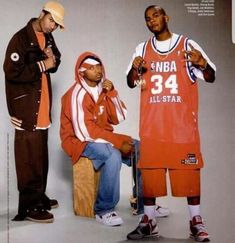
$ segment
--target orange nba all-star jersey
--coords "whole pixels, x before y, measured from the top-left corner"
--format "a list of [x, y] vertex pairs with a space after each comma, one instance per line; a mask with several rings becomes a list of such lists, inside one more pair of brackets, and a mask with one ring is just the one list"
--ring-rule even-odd
[[198, 89], [195, 76], [190, 71], [188, 62], [184, 62], [184, 55], [182, 50], [187, 48], [188, 39], [179, 35], [174, 45], [170, 46], [166, 53], [160, 53], [157, 49], [156, 43], [153, 37], [146, 42], [144, 49], [143, 57], [146, 62], [147, 70], [142, 76], [145, 81], [145, 85], [141, 91], [140, 129], [140, 139], [141, 143], [140, 150], [140, 157], [139, 168], [175, 168], [190, 169], [201, 168], [203, 164], [202, 156], [200, 150], [200, 144], [198, 128]]

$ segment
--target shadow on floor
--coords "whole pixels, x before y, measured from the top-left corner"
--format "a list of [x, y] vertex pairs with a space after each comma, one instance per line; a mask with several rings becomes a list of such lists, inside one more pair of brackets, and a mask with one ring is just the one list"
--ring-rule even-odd
[[161, 237], [146, 238], [139, 240], [130, 240], [120, 241], [117, 243], [132, 242], [156, 242], [154, 243], [158, 242], [173, 243], [187, 243], [185, 242], [190, 243], [195, 242], [195, 241], [189, 238], [185, 239], [167, 238], [169, 237], [159, 236]]

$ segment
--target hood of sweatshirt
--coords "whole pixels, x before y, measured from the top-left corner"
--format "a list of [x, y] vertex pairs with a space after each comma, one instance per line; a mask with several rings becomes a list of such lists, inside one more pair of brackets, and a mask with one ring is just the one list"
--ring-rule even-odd
[[102, 91], [102, 83], [105, 79], [105, 71], [104, 66], [100, 58], [95, 54], [91, 52], [84, 52], [78, 57], [75, 68], [75, 78], [76, 82], [80, 84], [89, 94], [92, 94], [90, 86], [89, 86], [81, 75], [79, 70], [83, 62], [88, 58], [94, 58], [100, 62], [102, 67], [103, 76], [101, 80], [98, 84], [98, 86], [99, 95]]

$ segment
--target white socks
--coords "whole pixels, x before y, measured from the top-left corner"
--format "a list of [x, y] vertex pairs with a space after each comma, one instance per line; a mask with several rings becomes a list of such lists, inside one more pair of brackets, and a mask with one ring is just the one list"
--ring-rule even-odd
[[146, 214], [147, 215], [149, 219], [154, 219], [156, 216], [156, 211], [155, 213], [156, 207], [156, 205], [149, 206], [145, 206], [144, 204], [144, 214]]
[[200, 205], [188, 205], [190, 217], [191, 220], [194, 216], [199, 215], [200, 215]]
[[[144, 204], [144, 214], [146, 214], [147, 215], [149, 219], [154, 219], [156, 216], [156, 205], [149, 206], [145, 206]], [[200, 205], [188, 205], [188, 206], [190, 217], [191, 220], [194, 216], [200, 215]]]

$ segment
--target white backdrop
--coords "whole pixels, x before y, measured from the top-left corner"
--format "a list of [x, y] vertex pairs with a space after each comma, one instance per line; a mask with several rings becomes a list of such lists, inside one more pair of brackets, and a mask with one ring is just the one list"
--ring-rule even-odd
[[[65, 22], [66, 28], [64, 32], [57, 30], [54, 35], [58, 47], [62, 54], [62, 63], [56, 74], [52, 75], [53, 91], [53, 110], [52, 115], [53, 123], [49, 133], [49, 144], [50, 166], [48, 181], [48, 196], [59, 199], [61, 215], [66, 215], [72, 213], [72, 175], [70, 159], [61, 151], [59, 133], [60, 99], [63, 94], [74, 82], [74, 68], [78, 55], [87, 50], [92, 51], [99, 55], [105, 64], [107, 76], [113, 82], [129, 111], [127, 121], [117, 127], [116, 131], [126, 133], [138, 139], [138, 113], [139, 97], [138, 90], [130, 90], [126, 84], [125, 72], [136, 45], [148, 38], [150, 34], [145, 25], [143, 13], [148, 5], [158, 3], [164, 7], [170, 16], [170, 28], [173, 32], [181, 33], [190, 37], [200, 44], [217, 67], [217, 78], [215, 84], [207, 84], [200, 81], [200, 126], [202, 150], [206, 166], [202, 174], [202, 193], [203, 211], [210, 222], [216, 220], [221, 207], [228, 208], [221, 217], [231, 230], [232, 228], [232, 220], [230, 215], [234, 215], [234, 157], [233, 153], [235, 144], [234, 135], [234, 75], [235, 47], [232, 43], [231, 32], [231, 0], [215, 0], [215, 17], [201, 17], [187, 12], [184, 2], [196, 2], [192, 0], [161, 0], [157, 1], [139, 0], [62, 0], [63, 4], [66, 10]], [[13, 143], [14, 129], [10, 124], [5, 99], [4, 72], [0, 68], [2, 94], [0, 98], [1, 109], [0, 118], [0, 190], [1, 194], [0, 201], [0, 212], [3, 216], [7, 211], [7, 199], [9, 199], [10, 211], [16, 211], [18, 197], [14, 164]], [[38, 17], [44, 1], [38, 0], [15, 0], [7, 1], [1, 0], [0, 17], [1, 30], [0, 53], [0, 62], [2, 66], [4, 60], [5, 50], [9, 40], [14, 33], [25, 25], [31, 17]], [[130, 171], [127, 167], [123, 166], [121, 177], [121, 197], [129, 195], [131, 186]], [[178, 204], [172, 204], [168, 197], [166, 203], [174, 208]]]

